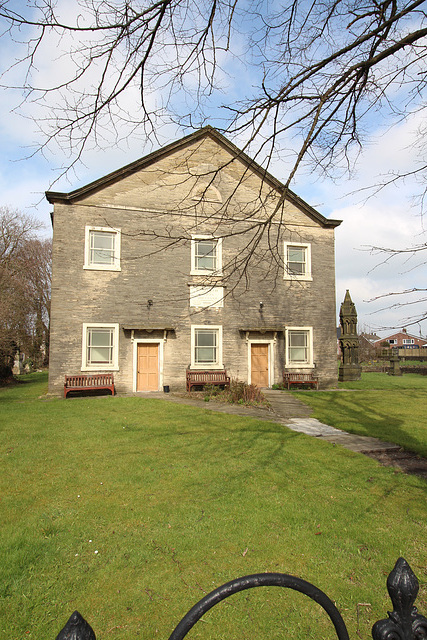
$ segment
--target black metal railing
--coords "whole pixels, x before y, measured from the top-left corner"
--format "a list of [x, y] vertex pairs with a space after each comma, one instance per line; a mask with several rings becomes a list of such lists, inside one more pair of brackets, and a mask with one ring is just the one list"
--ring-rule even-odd
[[[182, 640], [203, 615], [221, 601], [238, 592], [264, 586], [277, 586], [297, 591], [307, 596], [319, 604], [325, 611], [333, 623], [338, 640], [349, 640], [347, 628], [337, 608], [325, 593], [312, 584], [294, 576], [278, 573], [262, 573], [242, 577], [231, 581], [212, 591], [191, 608], [178, 624], [168, 640]], [[414, 604], [419, 588], [418, 580], [405, 559], [399, 557], [387, 580], [387, 587], [393, 606], [393, 611], [388, 613], [388, 617], [375, 623], [372, 630], [373, 640], [427, 640], [427, 618], [419, 614]], [[55, 640], [96, 640], [95, 632], [76, 610]]]

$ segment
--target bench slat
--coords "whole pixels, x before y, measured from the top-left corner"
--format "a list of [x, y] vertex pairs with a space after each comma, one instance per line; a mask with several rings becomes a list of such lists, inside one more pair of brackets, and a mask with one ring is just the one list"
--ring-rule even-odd
[[215, 370], [208, 371], [192, 370], [186, 370], [186, 387], [188, 392], [190, 392], [193, 386], [202, 386], [210, 384], [217, 385], [222, 385], [228, 387], [230, 386], [230, 378], [227, 374], [226, 370], [215, 371]]
[[84, 375], [78, 374], [80, 375], [65, 375], [64, 392], [64, 396], [65, 398], [70, 391], [80, 391], [90, 389], [110, 389], [113, 396], [115, 391], [114, 382], [114, 378], [113, 374], [100, 374]]
[[308, 373], [297, 373], [283, 372], [283, 383], [287, 385], [288, 390], [290, 389], [290, 385], [295, 384], [308, 384], [315, 385], [318, 390], [318, 376], [312, 372]]

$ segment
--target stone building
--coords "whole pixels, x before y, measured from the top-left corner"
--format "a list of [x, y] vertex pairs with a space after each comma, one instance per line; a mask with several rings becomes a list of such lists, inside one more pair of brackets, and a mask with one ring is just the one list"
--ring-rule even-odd
[[117, 394], [161, 389], [167, 385], [172, 390], [184, 389], [186, 369], [225, 370], [233, 378], [264, 387], [281, 381], [283, 371], [316, 372], [321, 388], [337, 384], [335, 316], [334, 228], [340, 223], [322, 216], [211, 127], [206, 127], [88, 185], [69, 193], [47, 192], [46, 197], [53, 206], [53, 270], [50, 349], [50, 392], [60, 393], [66, 374], [114, 372]]

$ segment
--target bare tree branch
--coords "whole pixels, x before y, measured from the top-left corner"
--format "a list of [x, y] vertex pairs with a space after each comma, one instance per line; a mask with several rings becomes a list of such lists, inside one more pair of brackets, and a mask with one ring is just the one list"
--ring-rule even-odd
[[36, 365], [41, 365], [47, 352], [41, 352], [41, 348], [48, 340], [50, 305], [51, 241], [37, 239], [36, 232], [42, 227], [37, 220], [16, 210], [0, 207], [0, 378], [10, 375], [14, 356], [18, 348], [25, 349], [27, 356], [31, 356]]
[[[426, 106], [427, 19], [424, 0], [368, 0], [362, 4], [357, 0], [294, 0], [282, 6], [255, 0], [249, 3], [233, 0], [128, 0], [120, 4], [109, 0], [76, 0], [76, 9], [70, 19], [69, 4], [60, 0], [30, 0], [17, 6], [13, 0], [0, 0], [0, 36], [11, 52], [10, 63], [0, 63], [0, 87], [12, 89], [19, 95], [15, 111], [36, 120], [40, 136], [32, 154], [59, 150], [64, 161], [62, 175], [82, 162], [91, 148], [105, 149], [134, 137], [157, 144], [163, 124], [174, 125], [179, 132], [198, 128], [210, 120], [222, 132], [235, 138], [242, 149], [267, 169], [278, 153], [289, 161], [283, 194], [271, 215], [256, 218], [250, 206], [243, 223], [230, 224], [228, 233], [236, 234], [250, 231], [251, 239], [233, 266], [246, 279], [248, 259], [259, 260], [260, 238], [266, 238], [271, 253], [267, 262], [272, 269], [283, 266], [276, 223], [284, 224], [283, 212], [289, 188], [302, 166], [310, 166], [317, 172], [334, 178], [351, 172], [367, 136], [382, 121], [391, 126], [417, 114], [423, 116]], [[411, 170], [397, 168], [374, 187], [378, 191], [410, 176], [420, 177], [419, 205], [424, 207], [426, 168], [425, 132], [421, 126], [413, 148], [419, 165]], [[411, 256], [425, 250], [425, 244], [402, 251], [372, 247], [372, 251], [385, 256], [383, 264], [399, 253]], [[225, 219], [226, 202], [221, 210], [211, 220], [214, 225]], [[189, 239], [164, 236], [164, 246]], [[60, 68], [62, 73], [42, 73], [47, 60], [49, 69]], [[212, 173], [206, 177], [205, 188], [215, 180]]]

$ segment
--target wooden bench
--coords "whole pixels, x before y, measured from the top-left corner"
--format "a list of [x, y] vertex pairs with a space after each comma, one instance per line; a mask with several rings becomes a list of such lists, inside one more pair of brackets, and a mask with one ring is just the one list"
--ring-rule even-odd
[[193, 387], [197, 386], [214, 385], [229, 387], [230, 385], [230, 378], [227, 374], [226, 370], [217, 371], [213, 370], [202, 371], [198, 370], [191, 370], [187, 369], [186, 374], [186, 386], [187, 392], [191, 391]]
[[64, 391], [64, 398], [66, 398], [68, 393], [75, 391], [102, 390], [106, 389], [111, 391], [111, 394], [114, 395], [115, 391], [113, 374], [96, 374], [94, 375], [79, 375], [65, 376]]
[[306, 373], [295, 373], [283, 372], [283, 380], [284, 386], [287, 386], [288, 391], [291, 385], [300, 384], [304, 384], [315, 385], [316, 389], [318, 389], [318, 376], [312, 372]]

